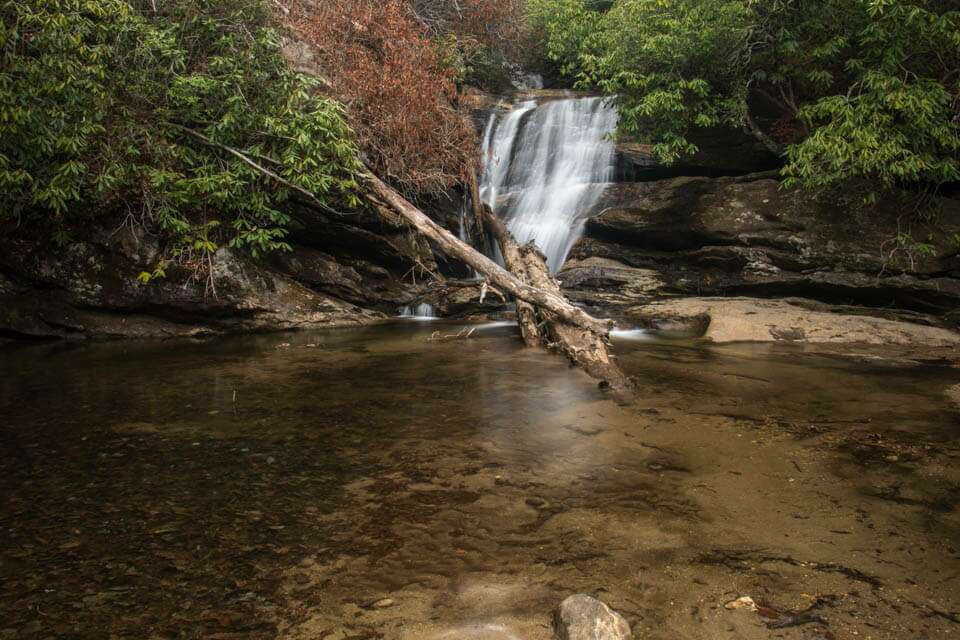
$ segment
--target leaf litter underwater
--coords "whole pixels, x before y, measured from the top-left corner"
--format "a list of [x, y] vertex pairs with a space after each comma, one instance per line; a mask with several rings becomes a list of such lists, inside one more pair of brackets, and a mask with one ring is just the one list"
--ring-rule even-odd
[[653, 640], [735, 638], [930, 638], [960, 633], [960, 544], [959, 413], [943, 392], [960, 380], [960, 371], [946, 367], [883, 365], [771, 345], [706, 346], [687, 342], [620, 340], [615, 349], [642, 391], [627, 408], [606, 400], [590, 379], [551, 354], [524, 349], [511, 327], [489, 326], [463, 340], [429, 341], [434, 325], [398, 323], [363, 329], [175, 342], [28, 345], [4, 350], [0, 381], [2, 517], [0, 529], [0, 638], [550, 639], [550, 611], [571, 592], [593, 594], [627, 617], [636, 636]]

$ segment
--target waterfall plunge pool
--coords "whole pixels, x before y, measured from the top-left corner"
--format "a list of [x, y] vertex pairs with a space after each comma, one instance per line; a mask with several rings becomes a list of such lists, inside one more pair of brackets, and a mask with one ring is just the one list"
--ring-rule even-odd
[[173, 637], [446, 639], [548, 639], [551, 609], [570, 592], [594, 593], [628, 617], [637, 636], [654, 640], [773, 637], [756, 613], [722, 606], [742, 594], [793, 611], [823, 600], [819, 613], [830, 623], [780, 630], [777, 637], [798, 640], [828, 631], [838, 638], [950, 637], [960, 603], [953, 582], [960, 569], [959, 417], [942, 392], [960, 380], [957, 369], [870, 364], [773, 345], [707, 346], [691, 342], [614, 341], [621, 362], [642, 390], [635, 405], [623, 408], [605, 399], [592, 380], [549, 353], [523, 348], [512, 326], [493, 327], [467, 340], [428, 342], [434, 325], [399, 322], [361, 329], [187, 341], [32, 345], [3, 350], [0, 382], [2, 514], [0, 557], [0, 632], [15, 638]]

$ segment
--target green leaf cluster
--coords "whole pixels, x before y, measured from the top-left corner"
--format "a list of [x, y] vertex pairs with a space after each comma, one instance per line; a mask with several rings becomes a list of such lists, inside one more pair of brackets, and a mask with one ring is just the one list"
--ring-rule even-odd
[[580, 86], [617, 94], [621, 109], [621, 132], [652, 144], [662, 160], [670, 162], [697, 150], [688, 137], [691, 129], [724, 125], [744, 128], [773, 148], [781, 149], [786, 159], [785, 178], [788, 185], [814, 188], [837, 187], [853, 180], [868, 181], [880, 190], [911, 184], [934, 186], [960, 181], [960, 12], [954, 0], [614, 0], [608, 9], [598, 9], [586, 0], [530, 0], [530, 18], [546, 56]]
[[[86, 225], [120, 216], [168, 239], [177, 252], [210, 253], [222, 242], [259, 254], [284, 247], [289, 219], [283, 204], [294, 194], [291, 184], [311, 192], [330, 207], [355, 206], [359, 160], [340, 105], [319, 95], [312, 79], [291, 72], [281, 53], [281, 36], [271, 23], [271, 13], [261, 0], [0, 0], [0, 216], [51, 231], [64, 243]], [[283, 180], [271, 178], [263, 167]]]

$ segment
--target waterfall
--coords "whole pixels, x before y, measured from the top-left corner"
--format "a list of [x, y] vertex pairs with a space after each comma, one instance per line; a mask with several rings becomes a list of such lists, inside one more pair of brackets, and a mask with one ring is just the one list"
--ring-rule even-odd
[[533, 240], [546, 256], [550, 271], [557, 271], [582, 232], [586, 217], [597, 203], [607, 183], [613, 179], [615, 166], [615, 146], [609, 136], [616, 127], [618, 113], [608, 97], [552, 99], [539, 105], [535, 100], [520, 101], [506, 114], [493, 113], [486, 126], [482, 150], [484, 163], [480, 187], [481, 197], [505, 223], [520, 243]]
[[404, 318], [418, 320], [431, 320], [438, 319], [433, 306], [422, 302], [421, 304], [404, 306], [399, 309], [399, 317]]

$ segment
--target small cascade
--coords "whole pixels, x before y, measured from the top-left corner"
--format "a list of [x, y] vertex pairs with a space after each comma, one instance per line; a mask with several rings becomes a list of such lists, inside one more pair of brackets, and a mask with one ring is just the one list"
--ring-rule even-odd
[[505, 223], [519, 242], [534, 241], [546, 256], [549, 268], [555, 272], [561, 267], [574, 243], [581, 235], [585, 221], [615, 173], [615, 146], [611, 138], [617, 123], [617, 112], [610, 99], [603, 97], [582, 97], [550, 100], [538, 105], [536, 100], [519, 101], [509, 113], [492, 115], [486, 126], [482, 150], [484, 163], [480, 187], [481, 197]]
[[429, 320], [440, 319], [435, 314], [435, 310], [433, 306], [425, 303], [422, 303], [414, 306], [412, 305], [405, 306], [400, 309], [400, 318], [419, 320]]

